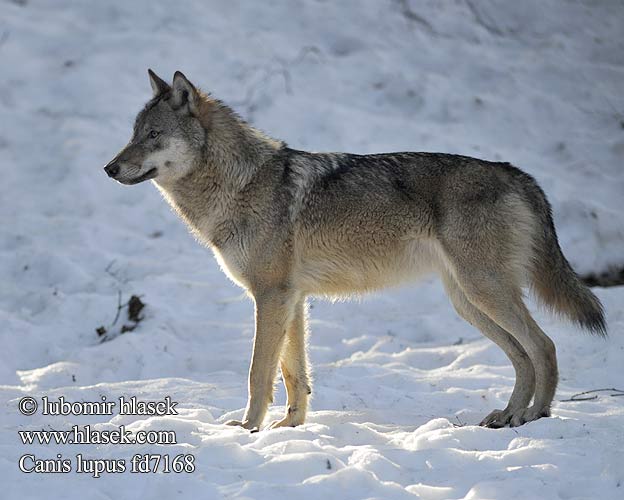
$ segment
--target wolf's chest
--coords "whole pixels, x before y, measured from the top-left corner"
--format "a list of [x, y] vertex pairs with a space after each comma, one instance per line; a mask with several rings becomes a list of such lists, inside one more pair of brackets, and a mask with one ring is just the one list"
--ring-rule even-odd
[[234, 282], [238, 285], [246, 289], [249, 289], [249, 283], [247, 277], [247, 261], [246, 254], [240, 248], [236, 249], [228, 245], [220, 248], [213, 247], [213, 251], [216, 259], [223, 272]]

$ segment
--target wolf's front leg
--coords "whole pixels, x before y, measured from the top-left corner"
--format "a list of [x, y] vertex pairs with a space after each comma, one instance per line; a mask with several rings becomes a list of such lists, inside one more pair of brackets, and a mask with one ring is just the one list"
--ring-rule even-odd
[[287, 393], [287, 412], [283, 419], [272, 422], [268, 428], [287, 427], [293, 427], [304, 423], [307, 411], [308, 401], [311, 390], [307, 365], [306, 342], [306, 306], [304, 298], [295, 307], [294, 316], [288, 328], [280, 358], [280, 366]]
[[249, 376], [249, 397], [243, 421], [231, 421], [226, 423], [230, 425], [239, 425], [249, 430], [259, 430], [268, 408], [273, 398], [273, 388], [279, 356], [287, 329], [292, 320], [296, 301], [291, 291], [280, 289], [255, 294], [255, 303], [256, 325], [253, 352]]

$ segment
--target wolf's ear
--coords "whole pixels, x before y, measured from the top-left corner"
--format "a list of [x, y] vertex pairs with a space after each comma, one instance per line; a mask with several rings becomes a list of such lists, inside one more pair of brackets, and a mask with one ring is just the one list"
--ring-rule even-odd
[[196, 115], [199, 108], [199, 95], [197, 90], [190, 81], [186, 78], [184, 74], [177, 70], [173, 77], [172, 96], [173, 104], [174, 108], [180, 108], [188, 104], [188, 109], [191, 114]]
[[148, 73], [150, 81], [151, 86], [153, 91], [153, 97], [156, 97], [170, 90], [170, 86], [153, 72], [151, 69], [148, 69]]

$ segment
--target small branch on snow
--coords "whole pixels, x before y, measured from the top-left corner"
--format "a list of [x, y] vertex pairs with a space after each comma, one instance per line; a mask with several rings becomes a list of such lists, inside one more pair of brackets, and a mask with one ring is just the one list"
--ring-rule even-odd
[[560, 400], [560, 402], [573, 402], [595, 400], [599, 399], [597, 394], [590, 396], [583, 397], [583, 396], [599, 392], [612, 392], [613, 394], [608, 395], [612, 397], [624, 396], [624, 390], [613, 388], [604, 388], [602, 389], [598, 389], [586, 391], [579, 393], [575, 394], [569, 399]]
[[411, 22], [414, 22], [421, 25], [428, 31], [435, 34], [435, 30], [429, 21], [412, 10], [410, 7], [408, 0], [397, 0], [401, 13], [405, 18]]
[[114, 338], [117, 334], [109, 334], [109, 330], [116, 324], [120, 316], [120, 312], [123, 308], [127, 308], [127, 314], [130, 324], [123, 324], [118, 334], [122, 334], [128, 332], [135, 330], [144, 317], [141, 313], [146, 304], [142, 302], [139, 296], [133, 295], [130, 298], [127, 302], [122, 304], [121, 299], [122, 295], [119, 289], [118, 294], [117, 309], [115, 317], [108, 329], [103, 326], [96, 328], [96, 332], [101, 339], [101, 343], [105, 342]]
[[124, 307], [121, 303], [121, 298], [122, 294], [121, 290], [118, 290], [118, 302], [116, 314], [114, 319], [111, 325], [111, 327], [116, 324], [116, 323], [119, 318], [120, 312], [123, 307]]
[[498, 36], [503, 36], [506, 34], [494, 24], [490, 22], [486, 22], [482, 15], [479, 11], [477, 7], [473, 4], [471, 0], [465, 0], [466, 5], [467, 5], [474, 17], [476, 22], [481, 26], [487, 31], [492, 34]]
[[464, 421], [463, 423], [460, 418], [456, 414], [455, 419], [457, 420], [458, 424], [452, 423], [450, 424], [454, 427], [464, 427], [467, 425]]

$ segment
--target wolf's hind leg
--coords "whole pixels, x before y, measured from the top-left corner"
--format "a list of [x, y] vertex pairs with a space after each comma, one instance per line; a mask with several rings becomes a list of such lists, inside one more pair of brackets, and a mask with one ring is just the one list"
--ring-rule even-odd
[[505, 193], [490, 197], [486, 196], [466, 197], [451, 205], [439, 225], [439, 239], [445, 254], [445, 262], [469, 302], [511, 335], [524, 350], [532, 362], [535, 374], [535, 393], [531, 407], [515, 410], [509, 424], [514, 426], [549, 415], [558, 380], [555, 345], [537, 325], [527, 309], [522, 297], [522, 286], [526, 283], [528, 273], [532, 268], [535, 255], [534, 244], [538, 235], [546, 229], [540, 225], [539, 208], [526, 195], [525, 191], [512, 182], [505, 185]]
[[287, 393], [287, 414], [280, 420], [274, 421], [268, 428], [293, 427], [304, 423], [307, 411], [308, 401], [311, 390], [307, 364], [306, 341], [306, 304], [304, 298], [296, 306], [294, 316], [287, 331], [280, 359], [280, 366]]
[[522, 299], [521, 289], [513, 285], [509, 285], [510, 281], [502, 274], [496, 278], [489, 278], [483, 279], [484, 273], [479, 273], [477, 278], [460, 277], [458, 281], [468, 300], [502, 328], [511, 334], [528, 355], [532, 362], [535, 372], [535, 389], [534, 402], [530, 407], [514, 411], [510, 422], [510, 426], [518, 426], [541, 417], [550, 416], [550, 407], [555, 394], [558, 378], [556, 354], [554, 343], [539, 327], [531, 316]]
[[447, 293], [455, 309], [460, 316], [483, 333], [488, 338], [498, 345], [505, 353], [512, 363], [516, 376], [515, 385], [509, 401], [504, 410], [494, 410], [481, 421], [480, 425], [495, 428], [503, 427], [509, 424], [514, 414], [524, 409], [529, 405], [535, 389], [535, 376], [533, 364], [526, 352], [514, 337], [508, 332], [502, 328], [470, 302], [453, 277], [445, 271], [441, 276]]

